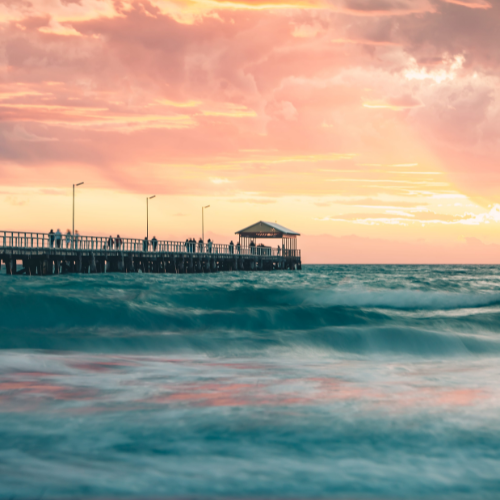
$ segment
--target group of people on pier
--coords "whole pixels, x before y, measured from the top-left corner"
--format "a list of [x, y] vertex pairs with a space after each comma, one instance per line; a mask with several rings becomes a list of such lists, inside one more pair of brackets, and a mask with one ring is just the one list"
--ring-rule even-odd
[[64, 236], [64, 238], [59, 228], [55, 233], [52, 228], [49, 233], [50, 248], [64, 248], [64, 245], [66, 245], [66, 248], [71, 248], [74, 240], [75, 244], [75, 248], [77, 248], [80, 236], [78, 231], [75, 231], [74, 238], [69, 228]]
[[[213, 249], [213, 243], [210, 237], [205, 245], [204, 241], [200, 238], [197, 243], [195, 238], [190, 239], [186, 239], [184, 245], [187, 253], [204, 253], [204, 252], [208, 253], [212, 253]], [[232, 241], [229, 245], [230, 253], [234, 253], [234, 245]], [[239, 251], [239, 242], [237, 246]]]
[[[251, 255], [269, 255], [271, 251], [271, 248], [262, 244], [256, 245], [254, 241], [251, 241], [249, 245]], [[281, 248], [278, 244], [277, 251], [277, 255], [279, 256], [281, 252]]]
[[[59, 229], [55, 232], [51, 229], [49, 233], [50, 248], [72, 248], [79, 249], [80, 236], [77, 230], [73, 236], [69, 228], [64, 236]], [[187, 253], [212, 253], [214, 244], [210, 238], [205, 244], [201, 237], [197, 242], [195, 238], [185, 240], [184, 246]], [[257, 245], [252, 240], [249, 245], [251, 255], [265, 255], [270, 254], [271, 248], [261, 244]], [[150, 241], [147, 236], [143, 239], [142, 248], [143, 252], [151, 251], [156, 252], [158, 247], [158, 241], [154, 235]], [[106, 242], [107, 248], [121, 250], [123, 243], [122, 239], [119, 234], [114, 238], [110, 235]], [[228, 246], [230, 254], [241, 254], [241, 250], [240, 241], [235, 244], [231, 241]], [[282, 252], [278, 245], [277, 250], [278, 257]]]

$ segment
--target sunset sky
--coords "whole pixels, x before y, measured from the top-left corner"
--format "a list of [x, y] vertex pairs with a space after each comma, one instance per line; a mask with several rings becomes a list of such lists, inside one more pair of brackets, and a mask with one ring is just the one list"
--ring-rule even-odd
[[301, 233], [304, 263], [332, 262], [500, 262], [500, 0], [230, 0], [174, 1], [162, 0], [4, 0], [0, 2], [0, 194], [1, 230], [45, 231], [70, 228], [72, 183], [85, 182], [77, 191], [76, 227], [81, 234], [145, 237], [147, 195], [157, 195], [150, 203], [150, 234], [164, 240], [201, 236], [201, 206], [210, 205], [206, 212], [206, 236], [226, 244], [238, 230], [260, 220], [275, 221]]

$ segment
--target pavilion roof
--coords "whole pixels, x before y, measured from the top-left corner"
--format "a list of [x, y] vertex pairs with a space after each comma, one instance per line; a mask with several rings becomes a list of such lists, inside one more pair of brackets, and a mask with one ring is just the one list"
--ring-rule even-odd
[[267, 222], [263, 221], [260, 221], [252, 225], [235, 233], [242, 236], [262, 238], [272, 238], [293, 237], [300, 236], [300, 234], [276, 223]]

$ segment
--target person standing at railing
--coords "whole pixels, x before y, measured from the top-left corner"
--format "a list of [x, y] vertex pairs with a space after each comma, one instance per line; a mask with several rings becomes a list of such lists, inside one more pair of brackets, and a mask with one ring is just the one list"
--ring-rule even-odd
[[113, 237], [110, 234], [110, 237], [108, 239], [108, 249], [113, 249], [114, 243]]
[[236, 245], [236, 250], [239, 255], [241, 252], [241, 248], [239, 240], [238, 243]]
[[72, 235], [71, 236], [71, 231], [68, 229], [65, 236], [66, 244], [66, 248], [69, 249], [71, 245]]
[[200, 238], [198, 242], [198, 251], [199, 253], [203, 253], [203, 246], [204, 248], [203, 240]]
[[115, 239], [115, 243], [116, 249], [120, 249], [122, 244], [122, 238], [121, 240], [119, 233]]
[[54, 244], [54, 237], [55, 239], [54, 233], [52, 228], [49, 233], [49, 240], [50, 248], [53, 248]]
[[230, 254], [234, 254], [234, 244], [232, 240], [231, 241], [229, 245], [229, 250]]
[[156, 252], [158, 241], [154, 235], [151, 241], [152, 247], [154, 252]]
[[80, 236], [78, 230], [75, 231], [74, 240], [74, 248], [77, 249], [78, 249], [79, 238]]
[[255, 255], [256, 251], [255, 247], [255, 243], [252, 241], [251, 241], [249, 246], [250, 248], [251, 254]]
[[213, 244], [210, 238], [207, 243], [207, 251], [208, 253], [212, 253], [212, 246]]
[[62, 234], [59, 229], [58, 228], [55, 234], [55, 239], [56, 247], [59, 248], [61, 247], [62, 235]]
[[148, 251], [149, 244], [148, 239], [146, 236], [143, 241], [143, 251], [146, 252]]
[[280, 246], [278, 244], [277, 249], [277, 255], [280, 256], [281, 250]]

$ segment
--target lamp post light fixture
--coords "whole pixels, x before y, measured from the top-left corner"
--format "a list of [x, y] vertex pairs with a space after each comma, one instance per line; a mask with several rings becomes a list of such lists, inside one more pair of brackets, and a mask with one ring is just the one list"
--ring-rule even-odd
[[146, 238], [149, 242], [149, 199], [152, 199], [156, 197], [156, 195], [154, 195], [146, 198], [147, 202], [147, 236]]
[[202, 207], [202, 241], [205, 242], [204, 237], [204, 209], [208, 208], [211, 206], [209, 205]]
[[75, 230], [74, 226], [75, 216], [75, 188], [84, 184], [84, 182], [79, 182], [81, 183], [73, 184], [73, 201], [72, 220], [72, 228], [73, 242], [74, 240]]

